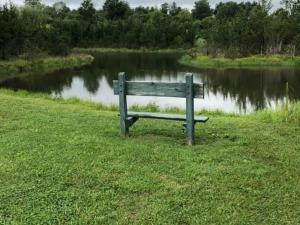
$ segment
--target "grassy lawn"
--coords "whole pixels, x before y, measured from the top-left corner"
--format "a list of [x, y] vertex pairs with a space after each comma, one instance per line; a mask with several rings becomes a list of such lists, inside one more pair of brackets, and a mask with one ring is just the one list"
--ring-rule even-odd
[[198, 68], [224, 68], [250, 67], [293, 67], [300, 66], [300, 56], [295, 57], [291, 57], [282, 55], [260, 56], [251, 56], [242, 58], [232, 59], [221, 57], [211, 57], [207, 56], [199, 55], [193, 58], [185, 54], [179, 61], [181, 64]]
[[77, 101], [52, 100], [45, 96], [0, 90], [0, 224], [221, 224], [247, 225], [252, 224], [287, 224], [296, 225], [300, 223], [300, 105], [294, 105], [289, 111], [265, 112], [256, 113], [246, 116], [236, 116], [219, 113], [211, 114], [209, 123], [196, 126], [197, 145], [192, 147], [185, 146], [185, 137], [181, 130], [181, 122], [146, 120], [139, 120], [131, 130], [132, 138], [122, 139], [119, 135], [119, 123], [116, 111], [109, 110], [104, 107]]

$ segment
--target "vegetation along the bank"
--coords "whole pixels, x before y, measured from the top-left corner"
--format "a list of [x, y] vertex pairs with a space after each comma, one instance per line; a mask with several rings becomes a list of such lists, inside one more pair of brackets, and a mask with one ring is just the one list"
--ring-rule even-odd
[[180, 48], [172, 49], [151, 49], [141, 48], [137, 49], [121, 48], [73, 48], [71, 52], [76, 53], [94, 54], [107, 53], [184, 53], [188, 51], [185, 49]]
[[0, 90], [0, 224], [61, 224], [65, 223], [84, 224], [254, 224], [266, 224], [270, 225], [287, 224], [298, 224], [300, 208], [300, 169], [300, 104], [281, 108], [274, 112], [270, 111], [257, 112], [246, 116], [238, 116], [219, 113], [210, 115], [211, 119], [207, 124], [196, 126], [197, 144], [192, 147], [187, 147], [184, 140], [185, 134], [178, 132], [183, 124], [177, 122], [163, 121], [154, 124], [152, 120], [142, 120], [133, 127], [130, 138], [122, 139], [119, 135], [119, 121], [117, 112], [102, 106], [74, 100], [54, 100], [46, 95], [42, 95]]
[[78, 67], [92, 63], [94, 58], [92, 56], [84, 54], [74, 54], [64, 57], [44, 57], [33, 59], [19, 59], [4, 61], [0, 62], [0, 76], [7, 76], [12, 75], [42, 73], [51, 72], [62, 69], [73, 68]]
[[12, 57], [22, 55], [33, 56], [41, 52], [53, 55], [68, 55], [73, 47], [89, 48], [98, 47], [162, 49], [160, 48], [191, 48], [201, 43], [200, 51], [204, 52], [209, 55], [223, 55], [229, 58], [261, 54], [283, 54], [294, 55], [299, 53], [300, 47], [300, 3], [296, 0], [283, 0], [280, 8], [272, 9], [270, 0], [244, 1], [240, 3], [231, 1], [218, 3], [213, 9], [207, 0], [197, 0], [191, 11], [177, 6], [175, 2], [170, 4], [164, 3], [159, 7], [141, 7], [131, 8], [126, 1], [118, 0], [106, 0], [101, 9], [96, 9], [91, 0], [82, 0], [79, 9], [70, 9], [64, 2], [59, 1], [50, 6], [43, 5], [40, 0], [25, 0], [24, 6], [16, 6], [11, 3], [0, 4], [0, 60], [6, 60]]
[[187, 54], [183, 56], [179, 59], [179, 63], [189, 66], [200, 68], [225, 68], [248, 67], [296, 67], [300, 66], [300, 57], [295, 57], [279, 55], [261, 56], [259, 55], [240, 58], [231, 59], [223, 57], [214, 57], [206, 56], [199, 54], [195, 56], [191, 56]]

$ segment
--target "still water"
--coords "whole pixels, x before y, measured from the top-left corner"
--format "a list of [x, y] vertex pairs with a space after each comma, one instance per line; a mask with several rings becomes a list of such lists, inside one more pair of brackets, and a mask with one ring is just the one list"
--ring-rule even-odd
[[[117, 79], [118, 72], [126, 72], [127, 79], [133, 81], [153, 81], [184, 82], [184, 74], [191, 71], [194, 75], [194, 82], [205, 83], [205, 99], [197, 99], [195, 102], [195, 109], [221, 110], [227, 112], [233, 112], [242, 114], [265, 108], [272, 108], [284, 102], [288, 93], [290, 99], [296, 100], [300, 100], [300, 69], [289, 68], [249, 69], [195, 69], [179, 65], [176, 61], [181, 55], [172, 53], [155, 54], [147, 53], [105, 53], [107, 54], [96, 55], [93, 64], [79, 69], [61, 71], [43, 75], [35, 75], [19, 78], [14, 78], [6, 80], [0, 82], [0, 87], [10, 88], [16, 90], [23, 89], [35, 92], [41, 92], [48, 93], [53, 96], [59, 96], [64, 98], [75, 97], [96, 102], [100, 102], [106, 104], [118, 104], [118, 97], [114, 96], [112, 87], [114, 79]], [[175, 107], [185, 108], [185, 99], [176, 98], [148, 97], [128, 97], [128, 105], [146, 105], [150, 103], [156, 103], [160, 108]], [[288, 92], [285, 84], [288, 83]]]

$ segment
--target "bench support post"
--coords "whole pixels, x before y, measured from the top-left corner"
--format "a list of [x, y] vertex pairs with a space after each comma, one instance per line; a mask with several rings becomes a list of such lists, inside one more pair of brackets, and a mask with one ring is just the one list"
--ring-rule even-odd
[[194, 96], [193, 79], [193, 75], [191, 74], [186, 74], [185, 79], [186, 77], [186, 125], [187, 143], [189, 145], [193, 145], [194, 143]]
[[119, 105], [120, 117], [120, 121], [121, 135], [125, 137], [128, 136], [129, 132], [129, 128], [127, 125], [127, 107], [126, 88], [126, 81], [125, 74], [126, 73], [122, 72], [118, 74], [119, 95]]

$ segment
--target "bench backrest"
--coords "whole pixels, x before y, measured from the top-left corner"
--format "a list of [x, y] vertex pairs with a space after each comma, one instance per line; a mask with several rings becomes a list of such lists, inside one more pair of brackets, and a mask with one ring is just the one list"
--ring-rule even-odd
[[[170, 97], [175, 97], [186, 98], [186, 88], [187, 84], [185, 83], [179, 83], [157, 82], [141, 82], [125, 81], [125, 95], [140, 96], [147, 96]], [[194, 98], [199, 98], [203, 99], [204, 97], [204, 85], [202, 84], [197, 83], [193, 83], [193, 90]], [[119, 95], [120, 86], [119, 85], [119, 81], [114, 79], [113, 83], [114, 93], [115, 95]]]

